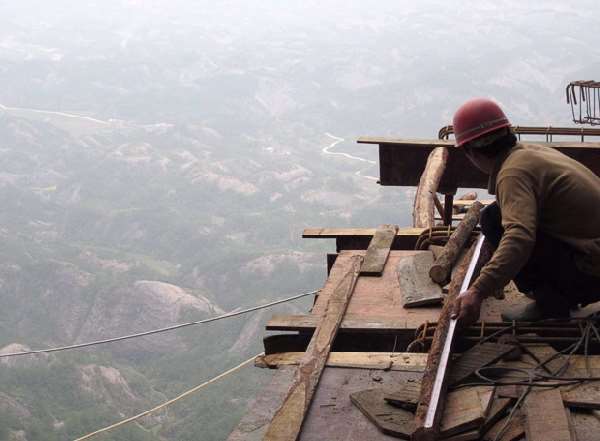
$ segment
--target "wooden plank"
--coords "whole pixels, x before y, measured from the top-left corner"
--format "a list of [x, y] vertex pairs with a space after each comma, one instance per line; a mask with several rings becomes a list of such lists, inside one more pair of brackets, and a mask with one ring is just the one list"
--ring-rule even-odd
[[395, 406], [414, 412], [418, 404], [421, 386], [420, 381], [407, 381], [397, 386], [397, 388], [390, 392], [387, 392], [384, 396], [385, 401]]
[[[382, 352], [331, 352], [325, 365], [329, 367], [350, 368], [356, 368], [376, 370], [386, 370], [410, 372], [423, 372], [425, 367], [427, 357], [427, 353], [404, 353]], [[304, 352], [285, 352], [281, 353], [259, 356], [255, 361], [255, 365], [259, 367], [277, 368], [288, 365], [298, 365]]]
[[413, 227], [432, 228], [434, 225], [434, 198], [437, 198], [436, 193], [438, 189], [441, 178], [444, 172], [448, 155], [448, 147], [439, 147], [432, 150], [428, 157], [419, 181], [414, 201], [413, 214]]
[[492, 401], [488, 414], [485, 421], [480, 429], [480, 433], [485, 433], [489, 430], [500, 420], [506, 415], [509, 409], [515, 401], [515, 400], [508, 398], [500, 398], [497, 393], [497, 388], [496, 390], [496, 395]]
[[352, 403], [371, 421], [381, 432], [403, 439], [410, 439], [415, 427], [414, 416], [411, 411], [390, 405], [383, 399], [385, 392], [380, 389], [373, 389], [352, 393], [350, 396]]
[[600, 382], [595, 381], [571, 386], [565, 386], [560, 388], [561, 393], [564, 405], [570, 408], [593, 409], [600, 410]]
[[[482, 440], [485, 441], [520, 441], [525, 435], [525, 415], [519, 408], [507, 424], [508, 416], [504, 417], [495, 424], [483, 435]], [[507, 427], [502, 437], [498, 438], [498, 436], [505, 426]], [[554, 438], [549, 438], [545, 441], [554, 441]]]
[[460, 355], [458, 359], [454, 360], [453, 364], [449, 373], [448, 382], [449, 386], [455, 385], [465, 380], [469, 377], [477, 370], [495, 362], [514, 349], [514, 346], [491, 342], [487, 342], [482, 344], [476, 345]]
[[525, 400], [524, 409], [526, 417], [525, 429], [526, 428], [527, 441], [572, 441], [568, 417], [563, 404], [561, 394], [558, 389], [549, 389], [547, 390], [532, 390]]
[[480, 434], [478, 430], [473, 430], [471, 431], [470, 431], [454, 435], [447, 438], [444, 438], [443, 441], [468, 441], [479, 440], [480, 438]]
[[[376, 228], [304, 228], [302, 236], [304, 238], [335, 238], [347, 236], [351, 236], [370, 237], [374, 236], [377, 230]], [[426, 228], [398, 228], [396, 232], [396, 236], [419, 236]]]
[[[406, 309], [402, 307], [403, 294], [399, 285], [396, 272], [396, 266], [402, 258], [421, 253], [426, 253], [426, 251], [391, 251], [381, 277], [360, 277], [346, 313], [345, 320], [353, 318], [370, 321], [374, 318], [378, 320], [387, 318], [401, 325], [394, 327], [406, 336], [410, 329], [414, 330], [426, 321], [432, 322], [437, 320], [440, 309], [436, 307], [429, 307]], [[346, 271], [353, 255], [364, 255], [364, 251], [342, 251], [339, 255], [324, 286], [319, 292], [319, 296], [312, 309], [312, 314], [321, 315], [325, 310], [327, 300], [335, 286]], [[347, 328], [341, 330], [347, 333], [351, 331]]]
[[368, 247], [361, 270], [361, 275], [366, 276], [381, 276], [382, 273], [390, 252], [390, 248], [394, 239], [397, 230], [397, 226], [391, 225], [381, 225], [376, 231]]
[[448, 393], [446, 397], [446, 404], [440, 426], [440, 438], [446, 438], [461, 433], [479, 429], [485, 421], [489, 408], [491, 404], [494, 391], [493, 387], [480, 386], [476, 387], [461, 388]]
[[466, 245], [479, 221], [480, 212], [484, 205], [476, 201], [469, 209], [464, 218], [457, 227], [448, 240], [442, 253], [430, 268], [429, 274], [432, 280], [438, 284], [445, 285], [449, 280], [452, 269], [460, 254]]
[[[434, 440], [437, 436], [439, 429], [439, 424], [442, 417], [445, 402], [443, 398], [447, 384], [446, 378], [450, 364], [450, 359], [445, 360], [444, 355], [447, 351], [446, 346], [451, 350], [452, 336], [448, 334], [451, 327], [451, 321], [450, 317], [455, 300], [461, 290], [470, 263], [474, 255], [477, 246], [477, 242], [463, 257], [457, 266], [451, 282], [448, 295], [438, 321], [427, 361], [427, 365], [422, 382], [420, 402], [416, 412], [416, 421], [418, 428], [414, 434], [415, 441], [423, 441]], [[426, 425], [427, 419], [429, 414], [433, 415], [433, 421]], [[438, 383], [441, 387], [437, 396], [434, 392]], [[444, 369], [443, 362], [448, 364]], [[438, 379], [438, 374], [442, 375]]]
[[403, 297], [402, 305], [405, 308], [417, 307], [427, 305], [439, 305], [444, 297], [441, 287], [432, 281], [428, 274], [430, 268], [433, 263], [433, 252], [426, 252], [421, 254], [405, 257], [397, 265], [396, 270], [399, 284]]
[[[395, 318], [371, 316], [361, 317], [360, 314], [347, 314], [344, 318], [340, 327], [340, 332], [362, 332], [393, 333], [407, 329], [407, 320], [401, 317]], [[303, 315], [275, 315], [267, 322], [266, 329], [272, 331], [301, 331], [306, 332], [314, 330], [321, 319], [321, 315], [309, 314]], [[414, 323], [413, 328], [421, 324], [421, 321]]]
[[327, 303], [327, 307], [323, 319], [319, 324], [297, 369], [295, 379], [291, 386], [284, 402], [274, 416], [264, 438], [265, 441], [293, 441], [297, 439], [299, 433], [330, 351], [334, 339], [356, 285], [363, 260], [361, 256], [355, 256], [348, 271], [337, 286]]
[[350, 401], [350, 394], [364, 390], [378, 388], [386, 390], [397, 384], [405, 382], [410, 379], [416, 380], [420, 378], [421, 373], [390, 371], [382, 370], [378, 371], [348, 368], [332, 368], [326, 367], [316, 392], [300, 436], [300, 441], [392, 441], [396, 438], [381, 432], [374, 427], [372, 422]]
[[[472, 205], [477, 200], [459, 200], [461, 199], [453, 201], [453, 206], [460, 207], [468, 207]], [[486, 206], [496, 201], [494, 200], [496, 199], [485, 199], [483, 200], [478, 200], [482, 205]]]

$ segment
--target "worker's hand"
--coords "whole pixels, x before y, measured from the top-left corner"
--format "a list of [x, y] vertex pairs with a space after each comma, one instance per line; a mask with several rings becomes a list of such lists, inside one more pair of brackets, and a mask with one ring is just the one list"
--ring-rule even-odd
[[456, 299], [451, 317], [458, 320], [457, 327], [464, 328], [476, 323], [479, 318], [481, 305], [483, 296], [477, 291], [470, 287], [468, 290], [460, 294]]

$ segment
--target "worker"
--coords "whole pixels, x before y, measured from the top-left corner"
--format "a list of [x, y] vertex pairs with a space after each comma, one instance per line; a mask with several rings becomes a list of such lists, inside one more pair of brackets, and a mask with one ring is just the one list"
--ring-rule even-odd
[[532, 299], [515, 307], [503, 309], [502, 318], [506, 321], [533, 321], [550, 318], [567, 318], [572, 310], [600, 300], [600, 178], [582, 164], [552, 148], [540, 145], [519, 143], [508, 119], [498, 104], [489, 99], [477, 98], [468, 101], [456, 111], [453, 120], [456, 147], [461, 149], [475, 166], [489, 176], [488, 187], [489, 194], [496, 195], [496, 202], [483, 209], [480, 217], [481, 229], [486, 238], [484, 245], [492, 247], [493, 254], [469, 289], [459, 295], [453, 309], [453, 317], [458, 319], [459, 326], [468, 326], [478, 320], [483, 299], [513, 280], [521, 293]]

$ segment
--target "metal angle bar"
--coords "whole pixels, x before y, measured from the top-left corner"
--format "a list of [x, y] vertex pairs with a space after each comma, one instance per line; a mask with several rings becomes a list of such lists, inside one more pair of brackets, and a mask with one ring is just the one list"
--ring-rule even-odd
[[[427, 411], [424, 426], [426, 428], [432, 428], [435, 417], [445, 376], [457, 322], [457, 319], [451, 319], [439, 363], [435, 378], [430, 401]], [[485, 237], [482, 232], [477, 241], [476, 247], [463, 281], [459, 295], [466, 291], [468, 288], [480, 255], [481, 249]]]

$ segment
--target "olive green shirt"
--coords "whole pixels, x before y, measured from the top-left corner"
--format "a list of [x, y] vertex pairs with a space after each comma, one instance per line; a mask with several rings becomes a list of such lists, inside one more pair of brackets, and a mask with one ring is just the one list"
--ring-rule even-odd
[[488, 190], [492, 194], [496, 194], [502, 217], [504, 232], [499, 245], [491, 259], [483, 268], [480, 275], [474, 284], [474, 288], [485, 295], [503, 287], [516, 276], [529, 259], [535, 244], [537, 231], [541, 231], [572, 246], [576, 253], [576, 264], [581, 271], [600, 276], [600, 178], [582, 164], [552, 148], [533, 144], [518, 144], [498, 159], [490, 176]]

